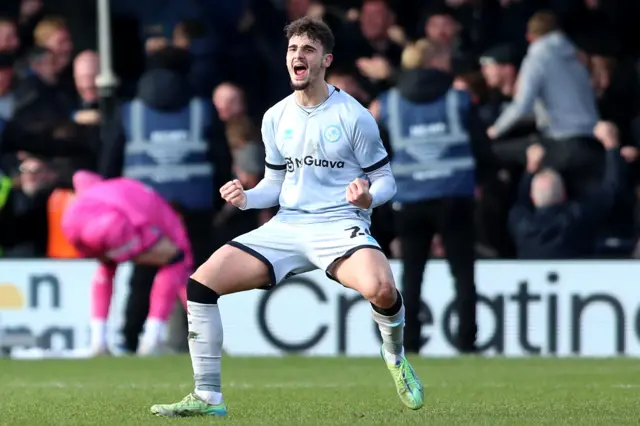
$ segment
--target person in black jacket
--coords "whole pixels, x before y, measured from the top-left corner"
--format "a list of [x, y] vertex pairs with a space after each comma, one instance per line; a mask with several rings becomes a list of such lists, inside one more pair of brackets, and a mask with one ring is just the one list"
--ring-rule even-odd
[[592, 256], [595, 248], [595, 234], [602, 222], [613, 206], [621, 181], [621, 158], [619, 148], [617, 127], [610, 122], [599, 122], [594, 129], [594, 133], [606, 150], [605, 172], [600, 188], [582, 199], [567, 201], [563, 180], [558, 173], [550, 169], [539, 170], [545, 154], [544, 148], [537, 143], [527, 149], [527, 171], [522, 179], [518, 200], [510, 212], [509, 227], [517, 247], [518, 259], [568, 259]]

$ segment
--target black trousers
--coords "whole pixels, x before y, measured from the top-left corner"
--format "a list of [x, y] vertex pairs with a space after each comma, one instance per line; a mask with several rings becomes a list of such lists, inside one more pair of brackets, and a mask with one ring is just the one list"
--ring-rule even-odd
[[128, 351], [132, 352], [136, 352], [139, 344], [139, 336], [143, 329], [150, 307], [150, 295], [153, 282], [159, 267], [135, 264], [132, 274], [129, 281], [129, 294], [125, 309], [125, 321], [122, 332], [123, 336], [123, 348]]
[[[135, 265], [129, 284], [129, 295], [125, 310], [125, 323], [122, 331], [123, 337], [123, 348], [128, 351], [133, 352], [137, 351], [140, 335], [149, 312], [149, 302], [152, 285], [158, 268], [144, 265]], [[191, 245], [194, 257], [194, 263], [196, 267], [202, 264], [210, 255], [212, 251], [212, 212], [208, 211], [191, 212], [187, 211], [179, 211], [183, 218]], [[187, 326], [186, 313], [182, 308], [181, 327], [184, 331], [184, 337], [179, 339], [183, 341], [179, 346], [186, 348], [187, 344], [186, 335]]]
[[600, 142], [593, 138], [581, 137], [562, 139], [541, 138], [536, 136], [517, 139], [491, 142], [491, 154], [497, 165], [505, 167], [516, 166], [524, 167], [526, 163], [526, 151], [529, 146], [535, 143], [540, 143], [546, 151], [542, 166], [552, 168], [556, 170], [563, 175], [569, 195], [574, 196], [584, 195], [600, 184], [604, 170], [605, 151]]
[[[446, 254], [446, 258], [455, 283], [456, 299], [455, 303], [459, 319], [459, 325], [456, 340], [457, 349], [462, 352], [474, 352], [477, 331], [476, 316], [477, 297], [475, 283], [474, 199], [470, 197], [452, 197], [405, 204], [396, 213], [396, 231], [401, 244], [403, 268], [402, 283], [402, 291], [406, 311], [405, 334], [405, 350], [410, 353], [418, 353], [424, 342], [421, 337], [421, 292], [424, 270], [430, 254], [432, 239], [436, 233], [440, 233]], [[442, 283], [429, 283], [434, 286]]]

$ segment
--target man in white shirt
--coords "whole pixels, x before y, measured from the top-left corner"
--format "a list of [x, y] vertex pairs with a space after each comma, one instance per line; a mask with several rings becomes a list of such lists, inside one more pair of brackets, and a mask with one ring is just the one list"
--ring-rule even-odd
[[194, 371], [195, 391], [178, 403], [152, 406], [151, 410], [155, 415], [169, 416], [226, 415], [227, 410], [220, 388], [220, 361], [222, 349], [222, 325], [217, 303], [220, 295], [272, 286], [293, 275], [317, 269], [324, 269], [329, 277], [362, 294], [372, 304], [372, 314], [381, 332], [383, 344], [381, 354], [392, 376], [401, 400], [410, 409], [421, 409], [424, 398], [423, 386], [404, 355], [403, 344], [404, 310], [402, 299], [396, 288], [389, 264], [376, 241], [369, 233], [371, 209], [388, 201], [395, 194], [395, 183], [375, 120], [355, 99], [325, 82], [325, 72], [332, 62], [334, 39], [330, 29], [321, 21], [306, 17], [291, 23], [286, 29], [288, 41], [287, 64], [294, 93], [272, 107], [264, 115], [262, 131], [266, 154], [265, 178], [253, 189], [245, 191], [237, 180], [228, 183], [219, 190], [226, 201], [241, 209], [274, 207], [279, 204], [281, 209], [272, 220], [259, 228], [235, 239], [217, 251], [192, 276], [188, 284], [189, 345]]

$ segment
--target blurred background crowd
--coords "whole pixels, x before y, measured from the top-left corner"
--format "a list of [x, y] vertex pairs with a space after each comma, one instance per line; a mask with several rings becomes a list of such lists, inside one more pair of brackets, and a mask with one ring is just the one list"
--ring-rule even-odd
[[[425, 59], [412, 60], [411, 51], [444, 58], [437, 68], [447, 74], [454, 88], [470, 92], [486, 144], [499, 160], [486, 165], [479, 161], [474, 201], [475, 251], [480, 258], [635, 257], [638, 234], [640, 118], [640, 27], [636, 24], [640, 3], [629, 0], [168, 0], [110, 0], [112, 62], [118, 85], [101, 82], [96, 25], [98, 12], [95, 1], [45, 0], [3, 0], [0, 4], [0, 147], [1, 161], [0, 208], [4, 216], [0, 237], [3, 258], [76, 257], [59, 230], [60, 217], [71, 197], [70, 176], [79, 168], [94, 170], [107, 177], [126, 175], [155, 183], [185, 220], [198, 264], [224, 242], [267, 221], [275, 211], [239, 211], [221, 203], [218, 186], [235, 176], [249, 189], [261, 179], [264, 163], [259, 123], [265, 110], [291, 92], [285, 62], [286, 41], [281, 30], [287, 22], [306, 15], [323, 18], [334, 31], [337, 43], [327, 80], [373, 110], [380, 95], [391, 88], [428, 93], [432, 79], [406, 79], [408, 70], [426, 65]], [[402, 256], [396, 237], [393, 202], [376, 210], [372, 231], [390, 256]], [[563, 164], [585, 157], [576, 170], [558, 168], [566, 182], [566, 195], [557, 174], [551, 170], [530, 189], [527, 174], [537, 170], [545, 152]], [[175, 111], [175, 121], [188, 120], [186, 127], [198, 135], [192, 145], [179, 145], [186, 137], [180, 132], [155, 132], [156, 111]], [[430, 247], [434, 258], [446, 255], [446, 246], [437, 232]], [[557, 250], [558, 235], [571, 240], [574, 250]], [[532, 49], [545, 38], [556, 44], [541, 53]], [[591, 239], [586, 239], [584, 230], [571, 228], [573, 221], [587, 227]], [[526, 76], [519, 75], [526, 56], [531, 55]], [[615, 150], [616, 159], [609, 161], [604, 152]], [[591, 192], [590, 179], [601, 191]], [[544, 194], [534, 197], [536, 184]], [[386, 143], [389, 130], [381, 126]], [[532, 57], [548, 55], [544, 61]]]

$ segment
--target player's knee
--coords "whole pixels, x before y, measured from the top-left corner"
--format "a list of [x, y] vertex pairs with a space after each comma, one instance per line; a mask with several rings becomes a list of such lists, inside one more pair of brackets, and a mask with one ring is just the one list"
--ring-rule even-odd
[[203, 263], [199, 266], [191, 276], [191, 278], [197, 282], [214, 289], [219, 290], [213, 286], [214, 282], [223, 279], [225, 269], [223, 266], [225, 263], [225, 258], [224, 253], [220, 253], [221, 249], [220, 249], [215, 252]]
[[393, 305], [396, 301], [397, 296], [397, 292], [394, 281], [391, 277], [377, 277], [372, 279], [363, 287], [362, 296], [375, 306], [386, 308]]
[[191, 279], [201, 283], [207, 283], [208, 279], [211, 278], [207, 275], [209, 275], [206, 271], [206, 261], [205, 263], [199, 266], [191, 276]]
[[194, 278], [195, 274], [189, 279], [187, 286], [187, 300], [193, 302], [204, 304], [217, 304], [219, 296], [216, 292], [201, 282]]

